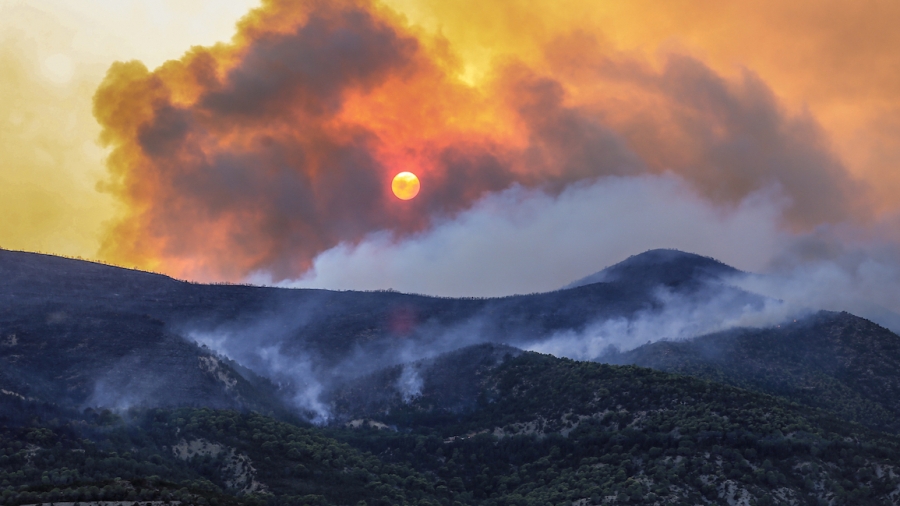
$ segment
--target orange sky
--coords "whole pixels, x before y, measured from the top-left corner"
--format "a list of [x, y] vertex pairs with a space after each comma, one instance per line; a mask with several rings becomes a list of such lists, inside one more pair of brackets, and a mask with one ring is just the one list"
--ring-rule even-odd
[[900, 58], [900, 34], [895, 25], [900, 16], [900, 4], [889, 0], [852, 2], [828, 0], [722, 2], [697, 0], [606, 2], [567, 0], [546, 3], [544, 9], [529, 1], [482, 2], [467, 0], [456, 2], [409, 0], [394, 0], [388, 3], [409, 14], [411, 20], [446, 34], [462, 57], [476, 68], [470, 73], [481, 75], [494, 57], [511, 53], [523, 58], [538, 57], [547, 41], [577, 29], [596, 36], [618, 50], [636, 53], [652, 61], [661, 53], [673, 51], [695, 55], [724, 76], [734, 76], [742, 67], [759, 74], [787, 106], [797, 111], [807, 107], [830, 134], [850, 171], [868, 180], [875, 181], [876, 202], [880, 208], [895, 208], [897, 200], [892, 198], [900, 186]]
[[[786, 227], [804, 231], [823, 223], [864, 222], [897, 210], [900, 172], [900, 33], [894, 27], [900, 11], [898, 2], [764, 1], [578, 2], [393, 0], [376, 5], [360, 2], [272, 2], [245, 21], [236, 42], [182, 56], [192, 45], [229, 41], [238, 17], [257, 2], [76, 2], [34, 1], [0, 2], [0, 178], [0, 246], [101, 258], [193, 278], [237, 280], [259, 269], [271, 269], [277, 278], [299, 276], [319, 252], [383, 228], [405, 234], [429, 227], [429, 219], [463, 210], [484, 194], [519, 184], [558, 187], [586, 178], [672, 171], [687, 179], [707, 200], [728, 205], [773, 182], [784, 187], [795, 204], [786, 211]], [[316, 67], [243, 113], [213, 102], [223, 96], [233, 105], [243, 85], [229, 80], [228, 71], [245, 67], [261, 75], [279, 56], [265, 56], [262, 68], [247, 57], [253, 49], [279, 51], [271, 37], [309, 27], [309, 39], [284, 38], [285, 49], [317, 38], [306, 16], [322, 12], [329, 21], [320, 24], [338, 49], [308, 52]], [[146, 130], [174, 106], [188, 126], [178, 156], [148, 156]], [[390, 175], [414, 167], [423, 174], [423, 188], [414, 214], [397, 214], [388, 202]], [[357, 61], [341, 51], [342, 32], [365, 31], [371, 56]], [[305, 203], [273, 204], [272, 191], [293, 186]], [[348, 11], [370, 13], [373, 24], [334, 21]], [[332, 60], [315, 58], [334, 54], [348, 59], [328, 74]], [[204, 60], [210, 62], [213, 80], [198, 81]], [[110, 67], [115, 60], [142, 60], [147, 71], [137, 64]], [[104, 128], [105, 146], [95, 144]], [[314, 79], [323, 67], [321, 89]], [[165, 60], [182, 59], [157, 69]]]

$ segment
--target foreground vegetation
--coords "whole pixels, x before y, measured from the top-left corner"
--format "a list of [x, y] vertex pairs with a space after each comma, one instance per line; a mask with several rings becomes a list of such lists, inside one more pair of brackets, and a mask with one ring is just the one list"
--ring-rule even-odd
[[895, 504], [900, 488], [900, 438], [836, 419], [829, 413], [750, 391], [631, 366], [623, 367], [577, 362], [527, 352], [477, 374], [478, 391], [473, 409], [451, 411], [432, 402], [439, 392], [426, 391], [410, 402], [396, 401], [379, 419], [394, 429], [317, 427], [277, 420], [257, 414], [206, 409], [144, 410], [69, 413], [17, 399], [4, 399], [0, 438], [0, 501], [6, 505], [64, 501], [131, 500], [173, 500], [202, 505], [362, 504], [373, 505], [413, 504], [454, 505], [722, 504], [745, 497], [749, 504]]
[[[636, 367], [621, 367], [571, 361], [530, 353], [511, 360], [494, 370], [486, 381], [480, 409], [453, 422], [435, 422], [434, 411], [420, 408], [429, 402], [425, 398], [393, 411], [384, 419], [410, 428], [416, 435], [372, 431], [364, 435], [346, 431], [339, 435], [359, 447], [396, 461], [411, 462], [419, 469], [427, 469], [447, 480], [458, 479], [477, 504], [567, 504], [587, 498], [586, 504], [614, 503], [714, 504], [745, 496], [756, 504], [890, 504], [897, 497], [900, 438], [839, 420], [828, 413], [764, 395], [691, 378], [674, 376]], [[447, 442], [450, 434], [473, 435]]]

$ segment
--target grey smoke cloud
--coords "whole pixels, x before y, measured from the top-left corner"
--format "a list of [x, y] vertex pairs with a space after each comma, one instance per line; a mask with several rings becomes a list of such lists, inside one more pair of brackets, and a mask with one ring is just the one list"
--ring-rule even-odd
[[331, 387], [344, 381], [365, 375], [387, 367], [406, 364], [394, 387], [407, 403], [419, 395], [425, 383], [413, 362], [429, 358], [467, 346], [491, 340], [492, 334], [484, 329], [485, 318], [479, 314], [448, 326], [430, 321], [418, 323], [403, 340], [360, 344], [340, 350], [337, 358], [322, 357], [321, 349], [305, 341], [310, 336], [303, 332], [317, 315], [318, 301], [313, 301], [301, 306], [282, 307], [248, 318], [212, 324], [200, 321], [186, 322], [178, 331], [188, 339], [238, 363], [277, 385], [284, 399], [312, 422], [322, 424], [327, 423], [332, 417], [331, 408], [326, 402], [326, 395]]
[[[783, 235], [780, 247], [761, 272], [742, 273], [722, 280], [691, 297], [678, 296], [662, 288], [655, 294], [662, 309], [642, 312], [630, 318], [598, 320], [582, 331], [565, 331], [531, 344], [527, 349], [582, 360], [600, 359], [612, 349], [626, 351], [647, 343], [662, 340], [682, 340], [734, 328], [763, 328], [802, 318], [818, 310], [845, 311], [866, 318], [900, 334], [900, 247], [877, 230], [890, 225], [895, 217], [888, 217], [866, 228], [847, 224], [820, 228], [807, 234]], [[726, 286], [761, 296], [758, 304], [746, 304], [740, 297], [734, 298]]]
[[273, 381], [280, 389], [288, 402], [315, 423], [326, 423], [330, 416], [330, 410], [319, 400], [328, 378], [318, 369], [310, 358], [301, 354], [287, 353], [283, 350], [284, 340], [268, 341], [250, 328], [224, 326], [213, 330], [192, 330], [187, 333], [187, 338], [212, 350], [216, 353], [235, 361], [257, 373]]
[[655, 295], [662, 308], [644, 311], [627, 318], [598, 319], [582, 331], [570, 330], [558, 333], [524, 347], [528, 350], [581, 360], [602, 360], [604, 355], [612, 351], [627, 351], [649, 343], [664, 340], [684, 340], [703, 335], [735, 328], [752, 327], [756, 328], [771, 327], [792, 319], [799, 319], [814, 311], [806, 306], [770, 298], [762, 298], [750, 301], [739, 292], [727, 289], [725, 284], [714, 284], [691, 296], [679, 295], [660, 287]]
[[275, 383], [289, 402], [314, 422], [323, 423], [329, 419], [329, 410], [319, 399], [329, 378], [317, 365], [310, 355], [295, 351], [289, 352], [285, 350], [289, 337], [307, 324], [317, 308], [315, 301], [298, 307], [274, 307], [268, 315], [247, 321], [222, 323], [212, 326], [199, 322], [188, 322], [177, 330], [188, 339], [238, 363]]
[[[495, 296], [553, 290], [639, 252], [656, 248], [673, 248], [711, 256], [743, 270], [761, 270], [776, 256], [786, 235], [781, 226], [781, 215], [787, 198], [774, 187], [752, 194], [735, 205], [719, 205], [702, 198], [684, 179], [671, 174], [655, 176], [609, 177], [571, 186], [557, 194], [517, 187], [485, 197], [455, 219], [445, 221], [428, 231], [400, 241], [388, 233], [373, 233], [357, 245], [345, 243], [318, 256], [311, 271], [304, 277], [280, 286], [340, 289], [395, 289], [399, 291], [447, 296]], [[261, 272], [250, 279], [259, 282], [269, 281]]]
[[[827, 257], [814, 259], [786, 258], [797, 250], [809, 245], [809, 237], [791, 240], [792, 247], [776, 259], [770, 271], [764, 274], [746, 273], [723, 280], [721, 285], [713, 285], [691, 297], [680, 296], [661, 288], [655, 295], [662, 309], [641, 312], [629, 318], [599, 319], [581, 331], [570, 330], [558, 333], [524, 347], [529, 350], [581, 360], [600, 360], [611, 351], [628, 351], [645, 344], [662, 340], [685, 340], [703, 335], [735, 328], [764, 328], [803, 318], [818, 310], [847, 311], [875, 322], [895, 332], [900, 332], [900, 258], [895, 247], [846, 250], [838, 244]], [[733, 287], [762, 296], [759, 303], [748, 303], [722, 287]]]
[[[499, 57], [483, 81], [473, 86], [457, 78], [452, 49], [374, 3], [353, 2], [269, 2], [242, 23], [232, 42], [211, 48], [195, 47], [180, 59], [151, 71], [139, 62], [114, 63], [95, 95], [94, 112], [112, 155], [107, 158], [111, 176], [106, 187], [124, 206], [104, 241], [101, 254], [125, 265], [160, 266], [178, 277], [213, 280], [270, 279], [278, 282], [303, 277], [316, 260], [314, 277], [333, 287], [328, 259], [344, 247], [366, 252], [367, 246], [397, 240], [411, 245], [424, 235], [437, 236], [447, 220], [459, 224], [477, 214], [486, 201], [499, 205], [511, 199], [509, 214], [529, 212], [515, 200], [546, 193], [545, 199], [576, 203], [571, 197], [600, 180], [677, 177], [706, 203], [693, 204], [723, 213], [771, 191], [784, 195], [773, 208], [793, 227], [806, 229], [872, 213], [865, 204], [867, 188], [851, 176], [812, 115], [787, 110], [766, 82], [749, 70], [731, 79], [697, 58], [678, 53], [660, 54], [653, 64], [639, 54], [624, 54], [584, 32], [562, 33], [540, 50], [539, 62]], [[670, 207], [684, 204], [685, 198], [648, 202], [659, 194], [626, 194], [645, 208], [625, 209], [630, 215], [604, 214], [616, 207], [575, 205], [571, 212], [596, 214], [623, 227], [617, 235], [604, 230], [603, 243], [646, 244], [631, 237], [635, 230], [651, 233], [649, 221], [659, 224], [655, 244], [747, 260], [703, 235], [663, 215], [704, 222], [717, 229], [723, 244], [739, 244], [743, 239], [713, 219]], [[507, 255], [507, 263], [482, 263], [481, 223], [474, 223], [471, 233], [446, 236], [453, 249], [472, 265], [468, 274], [453, 268], [450, 280], [428, 271], [416, 274], [438, 281], [409, 283], [417, 291], [463, 294], [455, 275], [493, 282], [497, 290], [548, 289], [552, 281], [529, 279], [516, 286], [509, 279], [534, 267]], [[564, 267], [598, 251], [595, 245], [546, 258], [541, 269], [556, 271], [556, 284], [588, 271]], [[423, 182], [420, 196], [399, 206], [388, 185], [399, 168], [417, 171]], [[552, 246], [557, 229], [590, 235], [594, 230], [555, 223], [544, 240]], [[369, 280], [366, 269], [356, 273], [360, 284], [383, 285], [387, 280]], [[489, 291], [466, 283], [465, 296]], [[499, 270], [508, 278], [502, 284], [493, 274]], [[636, 251], [631, 247], [621, 247], [620, 256]]]
[[672, 247], [717, 258], [749, 273], [723, 281], [725, 285], [763, 296], [761, 304], [749, 305], [715, 286], [689, 299], [661, 289], [656, 296], [662, 309], [643, 312], [633, 317], [594, 321], [585, 331], [566, 331], [529, 345], [529, 349], [580, 359], [598, 359], [609, 347], [625, 350], [659, 339], [684, 339], [737, 327], [767, 327], [807, 315], [816, 310], [846, 310], [900, 331], [900, 249], [883, 239], [890, 220], [864, 226], [851, 223], [820, 227], [809, 233], [792, 233], [783, 220], [788, 198], [775, 187], [749, 196], [735, 206], [716, 204], [704, 198], [680, 177], [668, 174], [660, 176], [613, 177], [571, 187], [558, 194], [516, 188], [481, 199], [472, 209], [428, 232], [400, 242], [385, 234], [374, 234], [358, 245], [340, 245], [317, 258], [312, 273], [292, 286], [384, 289], [452, 296], [488, 296], [551, 290], [642, 251], [659, 247]]
[[[896, 332], [900, 332], [900, 245], [891, 242], [882, 234], [878, 240], [860, 238], [860, 229], [840, 227], [824, 227], [814, 232], [793, 238], [773, 260], [766, 271], [733, 280], [735, 286], [783, 301], [798, 308], [803, 306], [835, 311], [847, 311], [871, 320]], [[890, 220], [883, 220], [872, 228], [877, 228], [890, 224]]]

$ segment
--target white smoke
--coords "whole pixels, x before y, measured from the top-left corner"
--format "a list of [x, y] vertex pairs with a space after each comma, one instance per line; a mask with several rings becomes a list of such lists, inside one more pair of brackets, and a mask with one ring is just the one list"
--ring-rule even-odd
[[788, 305], [795, 307], [805, 306], [834, 311], [846, 311], [871, 320], [896, 332], [900, 332], [900, 254], [895, 247], [881, 246], [882, 247], [854, 248], [844, 247], [817, 258], [797, 258], [787, 254], [768, 274], [750, 275], [735, 279], [733, 283], [740, 288], [783, 301]]
[[642, 345], [663, 340], [683, 340], [702, 335], [740, 327], [752, 327], [759, 328], [775, 326], [790, 319], [802, 318], [813, 311], [808, 307], [790, 304], [772, 298], [749, 300], [734, 290], [729, 290], [722, 286], [712, 286], [697, 294], [690, 296], [679, 295], [662, 288], [658, 289], [655, 295], [659, 308], [639, 312], [633, 316], [600, 320], [588, 325], [583, 331], [567, 330], [527, 345], [524, 349], [579, 360], [598, 360], [611, 351], [628, 351]]
[[260, 357], [267, 366], [268, 373], [273, 379], [285, 378], [290, 380], [289, 386], [292, 391], [292, 400], [294, 405], [307, 412], [313, 412], [314, 416], [311, 421], [317, 424], [327, 423], [331, 416], [329, 408], [319, 399], [325, 388], [317, 377], [312, 363], [307, 359], [294, 356], [289, 357], [281, 352], [281, 347], [277, 345], [261, 348], [259, 352]]
[[[326, 421], [329, 411], [319, 398], [335, 381], [373, 372], [381, 368], [415, 361], [481, 342], [500, 342], [573, 359], [595, 360], [611, 349], [623, 351], [663, 339], [678, 340], [739, 327], [762, 328], [801, 318], [818, 309], [846, 310], [900, 332], [900, 250], [891, 242], [874, 244], [846, 231], [860, 232], [862, 226], [847, 224], [822, 227], [807, 233], [790, 232], [782, 226], [783, 195], [772, 189], [751, 195], [735, 206], [722, 206], [702, 198], [676, 175], [611, 177], [573, 186], [558, 194], [515, 188], [487, 196], [467, 211], [419, 235], [399, 242], [386, 233], [372, 235], [357, 245], [345, 244], [319, 255], [309, 276], [290, 286], [365, 289], [397, 288], [401, 291], [455, 296], [504, 295], [554, 289], [651, 248], [674, 248], [715, 258], [740, 269], [763, 273], [735, 276], [689, 297], [662, 288], [655, 294], [656, 306], [631, 316], [596, 321], [583, 329], [563, 331], [525, 343], [515, 336], [488, 335], [495, 326], [489, 313], [446, 325], [428, 321], [418, 322], [409, 335], [388, 345], [361, 346], [347, 350], [340, 360], [325, 367], [313, 356], [294, 365], [298, 351], [291, 347], [289, 360], [281, 357], [288, 334], [300, 335], [307, 319], [316, 317], [315, 307], [305, 308], [299, 320], [250, 323], [245, 329], [191, 336], [260, 374], [294, 386], [296, 404]], [[396, 387], [407, 402], [421, 393], [421, 379], [417, 371], [405, 367]], [[739, 295], [738, 288], [761, 296], [755, 299]], [[890, 234], [871, 233], [887, 241]]]
[[[553, 290], [642, 251], [658, 248], [673, 248], [713, 257], [743, 270], [762, 269], [778, 251], [784, 235], [780, 227], [784, 199], [775, 188], [750, 195], [736, 206], [721, 206], [704, 199], [678, 176], [668, 174], [656, 176], [606, 177], [587, 184], [574, 184], [558, 195], [517, 187], [485, 197], [464, 213], [417, 236], [398, 242], [388, 233], [373, 234], [359, 244], [343, 244], [319, 255], [307, 277], [280, 286], [337, 289], [371, 290], [393, 288], [402, 292], [452, 296], [497, 296]], [[261, 273], [250, 280], [263, 283], [270, 281]]]
[[292, 404], [302, 412], [312, 414], [311, 421], [318, 424], [326, 423], [330, 418], [330, 410], [320, 399], [322, 393], [325, 389], [321, 376], [309, 358], [282, 352], [283, 342], [270, 342], [258, 340], [258, 334], [249, 333], [245, 330], [220, 328], [214, 331], [204, 331], [194, 330], [187, 332], [187, 337], [200, 345], [204, 345], [215, 352], [236, 362], [271, 380], [287, 394]]
[[398, 390], [404, 402], [408, 403], [421, 396], [421, 394], [424, 383], [415, 365], [411, 363], [408, 363], [403, 366], [402, 372], [396, 384]]

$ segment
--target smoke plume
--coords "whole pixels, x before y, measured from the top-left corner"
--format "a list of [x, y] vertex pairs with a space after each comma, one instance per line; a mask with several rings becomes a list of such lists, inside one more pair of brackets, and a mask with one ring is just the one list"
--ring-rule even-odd
[[[277, 281], [302, 277], [320, 254], [340, 245], [354, 246], [376, 232], [393, 241], [415, 236], [461, 214], [486, 197], [515, 187], [544, 192], [550, 196], [602, 179], [674, 173], [706, 201], [726, 207], [738, 205], [752, 195], [773, 189], [785, 196], [785, 226], [791, 230], [810, 230], [818, 225], [867, 216], [864, 186], [849, 175], [811, 114], [788, 112], [764, 81], [748, 69], [734, 78], [723, 77], [695, 57], [671, 52], [655, 60], [613, 49], [596, 35], [566, 28], [541, 42], [538, 58], [498, 57], [482, 80], [464, 80], [465, 65], [447, 39], [412, 24], [382, 4], [364, 0], [322, 1], [269, 0], [242, 20], [231, 42], [198, 48], [151, 71], [137, 61], [113, 64], [94, 98], [94, 113], [103, 128], [102, 141], [112, 149], [104, 188], [123, 202], [123, 214], [109, 229], [102, 252], [108, 259], [193, 279], [242, 280], [255, 274]], [[420, 175], [422, 191], [413, 201], [400, 202], [389, 193], [391, 176], [407, 169]]]

